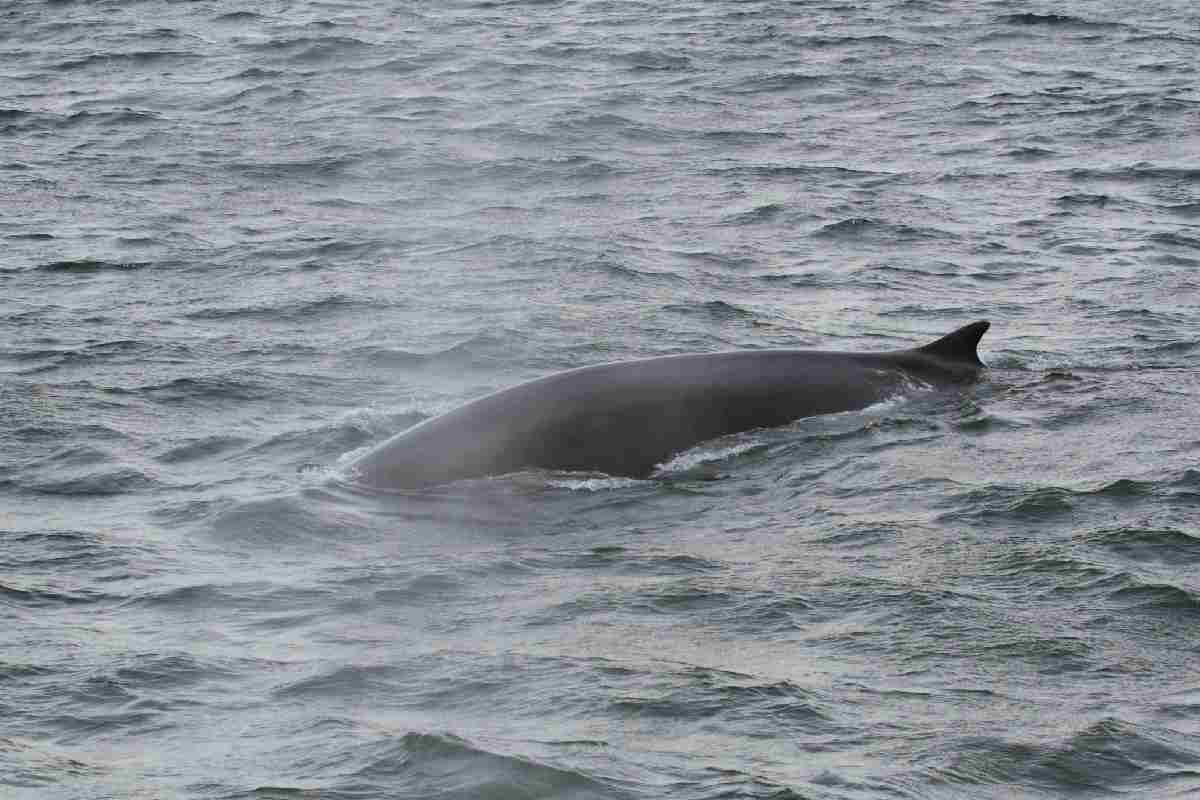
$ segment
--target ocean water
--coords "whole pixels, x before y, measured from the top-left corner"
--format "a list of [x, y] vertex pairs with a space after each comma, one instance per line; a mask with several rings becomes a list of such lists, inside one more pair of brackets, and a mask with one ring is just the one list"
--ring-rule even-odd
[[[1193, 2], [823, 2], [272, 0], [0, 3], [0, 796], [7, 799], [564, 798], [1200, 798], [1200, 13]], [[397, 495], [368, 492], [347, 479], [352, 457], [414, 423], [494, 389], [583, 364], [662, 354], [776, 346], [875, 351], [916, 345], [982, 317], [993, 322], [980, 351], [989, 368], [979, 384], [945, 392], [915, 390], [874, 407], [701, 444], [645, 480], [532, 471]]]

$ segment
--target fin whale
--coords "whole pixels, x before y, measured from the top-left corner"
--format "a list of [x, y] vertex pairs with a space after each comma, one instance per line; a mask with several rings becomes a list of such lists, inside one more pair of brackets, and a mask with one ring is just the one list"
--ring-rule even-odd
[[865, 353], [783, 349], [666, 356], [588, 366], [557, 373], [492, 393], [407, 429], [371, 449], [349, 466], [353, 481], [379, 489], [414, 489], [468, 478], [503, 474], [527, 468], [601, 472], [618, 476], [645, 477], [672, 456], [706, 440], [752, 429], [779, 426], [803, 417], [861, 409], [889, 397], [914, 380], [940, 387], [973, 381], [984, 366], [977, 355], [977, 344], [990, 325], [978, 320], [924, 346], [900, 351]]

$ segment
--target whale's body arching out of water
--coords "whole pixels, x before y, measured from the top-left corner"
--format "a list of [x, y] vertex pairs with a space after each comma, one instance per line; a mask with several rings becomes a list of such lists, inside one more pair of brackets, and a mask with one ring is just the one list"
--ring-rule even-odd
[[880, 353], [857, 353], [805, 350], [767, 350], [669, 356], [603, 364], [566, 371], [495, 392], [405, 430], [367, 452], [349, 467], [355, 482], [382, 489], [412, 489], [474, 477], [503, 474], [527, 468], [601, 472], [618, 476], [644, 477], [674, 455], [703, 441], [742, 431], [782, 425], [804, 417], [864, 408], [891, 396], [913, 381], [942, 386], [973, 381], [983, 367], [976, 346], [990, 324], [979, 320], [920, 348]]

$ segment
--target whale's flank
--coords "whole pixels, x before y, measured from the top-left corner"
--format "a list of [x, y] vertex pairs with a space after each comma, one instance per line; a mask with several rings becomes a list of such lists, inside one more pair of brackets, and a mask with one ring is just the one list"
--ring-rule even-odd
[[880, 353], [855, 353], [811, 350], [764, 350], [670, 356], [596, 365], [562, 372], [495, 392], [399, 433], [362, 456], [350, 467], [356, 481], [380, 489], [408, 489], [530, 468], [599, 471], [614, 475], [643, 477], [676, 454], [703, 441], [751, 429], [777, 426], [808, 416], [861, 409], [903, 390], [914, 379], [938, 387], [974, 380], [983, 366], [976, 348], [989, 323], [980, 320], [920, 348]]

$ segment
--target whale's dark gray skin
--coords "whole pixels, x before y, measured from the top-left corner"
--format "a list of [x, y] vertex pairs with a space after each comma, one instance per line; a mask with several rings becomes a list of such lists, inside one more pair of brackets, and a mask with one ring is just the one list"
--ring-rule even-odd
[[860, 409], [892, 396], [914, 381], [940, 386], [973, 381], [983, 367], [975, 349], [990, 323], [979, 320], [921, 348], [879, 353], [855, 353], [805, 350], [766, 350], [668, 356], [585, 367], [555, 374], [493, 393], [403, 431], [360, 457], [349, 469], [357, 482], [382, 489], [408, 489], [529, 468], [601, 472], [618, 476], [645, 477], [671, 456], [705, 440], [752, 429], [782, 425], [802, 417]]

